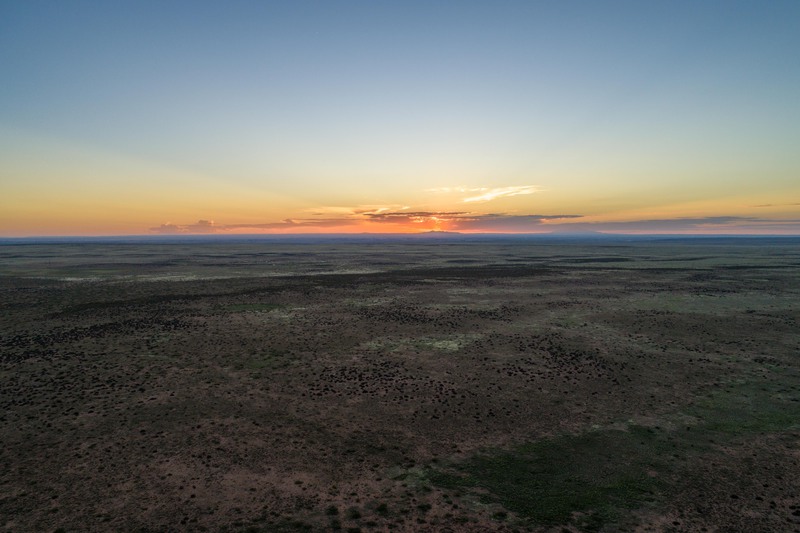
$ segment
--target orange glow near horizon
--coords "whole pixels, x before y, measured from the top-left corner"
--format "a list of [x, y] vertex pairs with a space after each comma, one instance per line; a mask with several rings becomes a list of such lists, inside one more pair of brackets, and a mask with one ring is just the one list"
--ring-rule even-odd
[[663, 212], [648, 218], [644, 212], [638, 218], [630, 216], [612, 217], [569, 215], [545, 216], [541, 215], [493, 214], [456, 211], [391, 211], [384, 208], [374, 208], [365, 212], [352, 212], [326, 218], [288, 218], [275, 222], [260, 222], [226, 223], [204, 220], [183, 224], [166, 222], [158, 226], [150, 226], [132, 219], [112, 224], [72, 217], [67, 223], [58, 225], [34, 217], [16, 219], [16, 225], [9, 224], [0, 214], [0, 226], [5, 230], [0, 236], [15, 237], [59, 236], [172, 235], [325, 234], [416, 234], [434, 232], [449, 232], [467, 234], [605, 233], [612, 234], [712, 234], [791, 235], [800, 233], [800, 225], [796, 219], [786, 217], [770, 219], [747, 216], [688, 216], [684, 213], [668, 219]]
[[[354, 185], [343, 178], [315, 187], [291, 183], [273, 189], [256, 183], [234, 182], [146, 161], [65, 144], [46, 142], [40, 146], [37, 139], [17, 138], [0, 147], [0, 156], [16, 179], [6, 182], [0, 200], [0, 237], [51, 236], [99, 236], [165, 234], [269, 234], [384, 233], [409, 234], [435, 231], [469, 233], [513, 233], [590, 232], [642, 234], [800, 234], [800, 186], [793, 180], [770, 191], [745, 188], [717, 193], [703, 190], [682, 194], [657, 182], [626, 189], [624, 183], [611, 190], [604, 189], [610, 182], [606, 175], [569, 184], [570, 176], [538, 185], [532, 182], [482, 182], [475, 178], [465, 184], [440, 186], [436, 175], [418, 177], [399, 187], [395, 182], [374, 183], [370, 188]], [[37, 147], [48, 157], [35, 156]]]

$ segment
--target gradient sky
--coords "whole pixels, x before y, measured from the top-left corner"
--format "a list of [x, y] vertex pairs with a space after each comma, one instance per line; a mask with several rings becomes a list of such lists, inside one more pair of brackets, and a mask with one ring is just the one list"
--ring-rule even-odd
[[308, 2], [46, 1], [22, 0], [0, 2], [0, 236], [237, 232], [382, 232], [442, 230], [508, 232], [588, 231], [676, 233], [800, 233], [800, 1], [533, 2], [342, 1]]

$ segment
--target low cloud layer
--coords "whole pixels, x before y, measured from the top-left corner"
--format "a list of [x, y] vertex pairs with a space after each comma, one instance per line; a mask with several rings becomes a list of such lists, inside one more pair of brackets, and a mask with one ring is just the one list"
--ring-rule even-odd
[[276, 222], [219, 224], [209, 220], [200, 220], [191, 224], [166, 223], [150, 229], [151, 233], [164, 234], [257, 233], [332, 232], [424, 232], [434, 230], [461, 232], [513, 233], [539, 233], [546, 232], [565, 233], [584, 232], [676, 234], [687, 233], [729, 234], [766, 233], [800, 233], [800, 219], [782, 220], [754, 217], [726, 216], [639, 220], [611, 222], [592, 222], [583, 220], [584, 216], [577, 214], [532, 214], [480, 213], [465, 211], [394, 211], [379, 207], [372, 210], [358, 210], [347, 215], [321, 218], [286, 219]]
[[800, 202], [797, 202], [793, 203], [771, 204], [761, 204], [752, 206], [752, 207], [759, 208], [785, 207], [793, 207], [800, 206]]
[[549, 225], [549, 229], [556, 232], [572, 232], [589, 231], [613, 233], [660, 234], [680, 234], [684, 233], [701, 234], [725, 234], [800, 233], [800, 220], [784, 220], [755, 217], [727, 216], [716, 216], [712, 217], [695, 217], [663, 219], [651, 219], [613, 222], [578, 222], [566, 224], [557, 224]]
[[393, 212], [367, 215], [372, 222], [385, 222], [409, 224], [417, 224], [435, 222], [443, 229], [450, 231], [519, 232], [540, 230], [540, 225], [548, 221], [581, 218], [581, 215], [543, 215], [479, 214], [462, 211], [456, 212], [441, 212], [420, 211], [416, 212]]
[[183, 225], [167, 223], [149, 229], [152, 233], [167, 234], [244, 233], [249, 231], [257, 233], [271, 232], [290, 232], [294, 230], [313, 231], [311, 230], [330, 231], [337, 228], [343, 231], [358, 229], [365, 231], [427, 231], [434, 230], [484, 232], [526, 232], [541, 231], [541, 225], [546, 222], [578, 218], [582, 215], [565, 214], [549, 215], [530, 214], [525, 215], [478, 213], [463, 211], [388, 211], [381, 208], [372, 211], [355, 213], [347, 216], [326, 218], [286, 219], [279, 222], [265, 223], [217, 224], [208, 220], [200, 220], [196, 223]]
[[284, 231], [302, 228], [316, 228], [323, 230], [356, 225], [359, 221], [346, 218], [332, 218], [328, 219], [285, 219], [278, 222], [260, 223], [216, 224], [212, 221], [201, 220], [193, 224], [180, 225], [168, 223], [150, 229], [151, 232], [161, 234], [197, 234], [220, 233], [241, 233], [249, 231], [256, 233], [262, 233], [272, 231]]

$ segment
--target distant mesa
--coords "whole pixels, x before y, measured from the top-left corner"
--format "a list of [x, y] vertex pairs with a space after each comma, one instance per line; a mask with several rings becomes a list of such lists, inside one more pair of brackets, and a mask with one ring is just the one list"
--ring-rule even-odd
[[592, 236], [607, 235], [607, 233], [600, 231], [580, 229], [560, 228], [549, 233], [559, 235], [586, 236]]

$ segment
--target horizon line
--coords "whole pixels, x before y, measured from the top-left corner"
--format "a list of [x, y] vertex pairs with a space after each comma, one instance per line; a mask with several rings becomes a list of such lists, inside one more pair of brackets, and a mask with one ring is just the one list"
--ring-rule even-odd
[[234, 240], [246, 238], [364, 238], [368, 237], [397, 239], [410, 238], [439, 237], [469, 238], [492, 237], [526, 237], [530, 238], [541, 237], [560, 237], [567, 238], [586, 237], [609, 238], [620, 237], [695, 238], [799, 238], [800, 233], [685, 233], [639, 232], [630, 233], [622, 232], [585, 231], [569, 232], [461, 232], [447, 231], [429, 231], [409, 233], [346, 232], [340, 233], [325, 232], [319, 233], [226, 233], [187, 233], [165, 234], [114, 234], [92, 235], [39, 235], [17, 236], [0, 236], [0, 242], [51, 239], [65, 240], [70, 239], [90, 240], [119, 239], [149, 239], [158, 240], [206, 238], [219, 240], [230, 239]]

